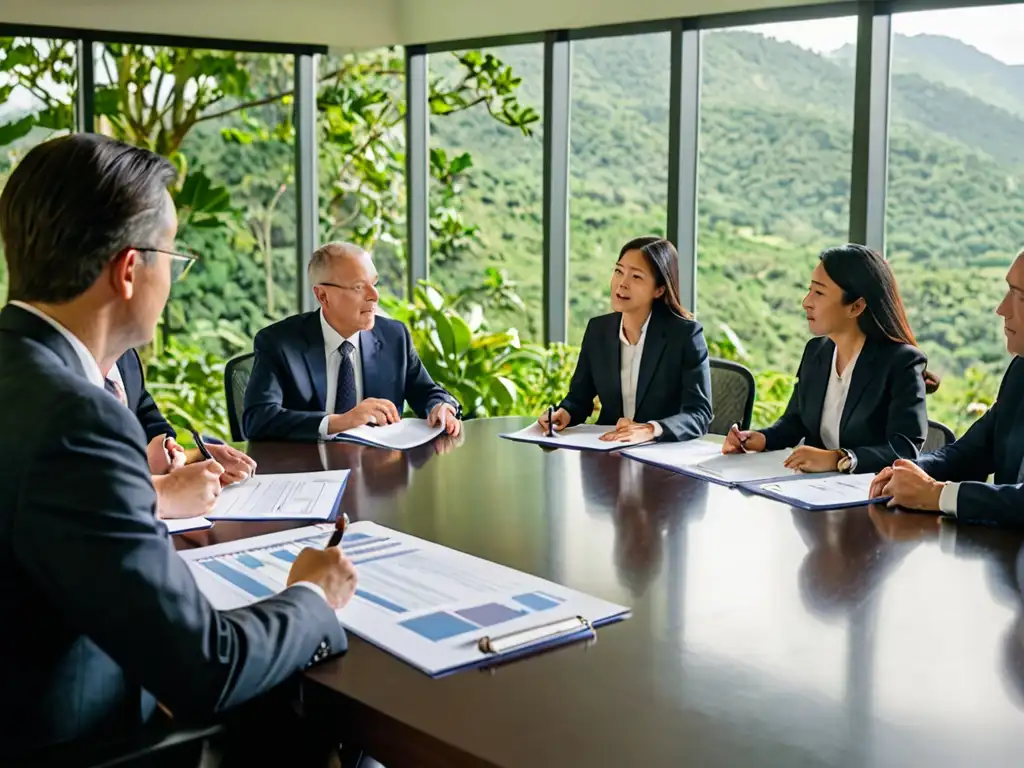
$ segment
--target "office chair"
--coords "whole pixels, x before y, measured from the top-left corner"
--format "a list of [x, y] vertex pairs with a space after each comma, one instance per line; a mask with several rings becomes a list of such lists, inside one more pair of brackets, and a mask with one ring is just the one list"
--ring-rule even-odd
[[754, 377], [750, 370], [738, 363], [711, 357], [709, 361], [710, 367], [713, 410], [714, 414], [709, 430], [710, 434], [726, 435], [733, 424], [738, 424], [740, 429], [745, 430], [750, 427], [754, 402], [756, 394], [756, 385]]
[[228, 361], [225, 367], [224, 377], [225, 391], [228, 408], [228, 415], [232, 441], [239, 442], [245, 440], [244, 431], [242, 427], [242, 416], [244, 409], [244, 395], [252, 370], [254, 362], [254, 353], [250, 353], [233, 358]]

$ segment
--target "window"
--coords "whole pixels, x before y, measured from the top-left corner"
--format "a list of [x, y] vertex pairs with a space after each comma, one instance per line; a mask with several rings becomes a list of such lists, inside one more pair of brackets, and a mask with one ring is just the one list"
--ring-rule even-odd
[[321, 234], [322, 242], [337, 240], [352, 242], [372, 252], [380, 278], [378, 286], [383, 294], [400, 299], [406, 291], [406, 219], [404, 151], [405, 133], [404, 127], [405, 105], [404, 51], [399, 47], [321, 57], [318, 102], [318, 134]]
[[961, 434], [995, 396], [1000, 377], [1009, 361], [999, 319], [993, 313], [1005, 290], [1004, 277], [1009, 264], [1024, 244], [1024, 96], [1018, 69], [1024, 58], [1016, 33], [1024, 24], [1024, 5], [894, 14], [889, 175], [887, 202], [887, 254], [901, 281], [911, 321], [932, 368], [945, 376], [941, 389], [929, 401], [929, 413]]
[[[31, 148], [48, 139], [73, 130], [77, 75], [77, 61], [75, 45], [72, 41], [44, 38], [0, 37], [0, 88], [6, 89], [0, 125], [0, 190], [5, 183], [9, 174]], [[7, 296], [6, 262], [0, 257], [0, 296]]]
[[[430, 56], [431, 102], [431, 231], [430, 278], [448, 293], [473, 292], [475, 299], [490, 295], [485, 312], [492, 331], [516, 327], [524, 340], [540, 340], [543, 332], [543, 216], [541, 112], [543, 100], [543, 45], [532, 44], [489, 50], [434, 54]], [[501, 299], [501, 271], [522, 300], [525, 309], [516, 309], [514, 303]]]
[[848, 239], [856, 18], [843, 18], [707, 32], [702, 35], [703, 58], [698, 201], [698, 314], [710, 343], [721, 342], [733, 331], [744, 362], [758, 372], [771, 369], [794, 375], [809, 334], [800, 305], [820, 248], [844, 242]]
[[579, 344], [590, 318], [610, 312], [609, 281], [621, 246], [633, 237], [646, 234], [666, 234], [669, 123], [670, 34], [653, 34], [573, 42], [570, 169], [569, 342]]

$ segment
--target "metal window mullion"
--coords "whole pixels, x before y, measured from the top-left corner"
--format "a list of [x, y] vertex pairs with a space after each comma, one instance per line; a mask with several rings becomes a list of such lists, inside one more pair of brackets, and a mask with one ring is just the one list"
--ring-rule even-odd
[[318, 204], [319, 184], [317, 172], [317, 63], [315, 54], [297, 54], [294, 63], [294, 102], [297, 208], [296, 256], [297, 280], [297, 305], [301, 311], [311, 311], [315, 305], [306, 269], [309, 257], [318, 246], [319, 234], [319, 217]]
[[76, 40], [77, 89], [75, 107], [75, 131], [81, 133], [92, 133], [95, 129], [95, 87], [94, 64], [94, 49], [92, 39], [83, 39]]
[[543, 258], [544, 338], [547, 343], [566, 341], [568, 332], [569, 189], [571, 69], [571, 43], [566, 32], [553, 32], [546, 35], [544, 49], [543, 226]]
[[423, 45], [406, 48], [406, 130], [407, 246], [406, 250], [408, 285], [408, 294], [410, 299], [418, 282], [428, 279], [430, 242], [429, 211], [429, 104], [428, 55]]

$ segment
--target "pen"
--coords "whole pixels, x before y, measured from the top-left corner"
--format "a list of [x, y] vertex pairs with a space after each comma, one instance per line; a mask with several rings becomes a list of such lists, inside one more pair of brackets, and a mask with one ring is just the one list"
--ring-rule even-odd
[[554, 411], [554, 407], [549, 405], [548, 412], [548, 437], [554, 437], [555, 435], [553, 429], [553, 417]]
[[746, 449], [745, 445], [748, 438], [739, 437], [740, 433], [738, 423], [734, 423], [731, 428], [732, 430], [736, 430], [741, 449], [746, 453]]
[[345, 532], [349, 524], [349, 519], [346, 513], [342, 513], [340, 523], [339, 525], [332, 534], [326, 548], [338, 546], [341, 542]]
[[194, 440], [199, 451], [206, 460], [212, 460], [213, 456], [208, 449], [199, 433], [194, 429], [190, 423], [186, 421], [185, 424], [186, 429], [190, 432]]

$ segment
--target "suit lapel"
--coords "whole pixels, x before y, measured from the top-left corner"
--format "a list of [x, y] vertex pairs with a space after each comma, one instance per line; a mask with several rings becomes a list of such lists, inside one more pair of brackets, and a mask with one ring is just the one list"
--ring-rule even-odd
[[666, 346], [665, 330], [658, 311], [653, 310], [647, 330], [638, 374], [636, 395], [635, 414], [640, 414], [643, 401], [652, 381], [655, 371]]
[[821, 424], [822, 411], [827, 389], [835, 346], [830, 340], [826, 342], [820, 348], [814, 357], [809, 370], [801, 372], [801, 389], [806, 385], [807, 398], [808, 434], [814, 437], [815, 442], [819, 439]]
[[326, 358], [323, 334], [320, 324], [320, 312], [313, 312], [310, 316], [305, 329], [306, 348], [302, 354], [321, 409], [326, 409]]
[[[607, 349], [610, 363], [607, 367], [602, 365], [598, 370], [603, 371], [607, 370], [609, 378], [607, 385], [610, 395], [609, 402], [601, 402], [602, 416], [607, 410], [610, 414], [614, 410], [616, 420], [622, 416], [623, 410], [620, 372], [621, 360], [621, 349], [619, 337], [621, 318], [621, 314], [617, 313], [611, 316], [614, 322], [608, 322], [608, 327], [603, 337], [603, 346]], [[598, 387], [599, 393], [602, 388]]]
[[372, 397], [389, 397], [381, 383], [380, 370], [380, 359], [379, 352], [382, 346], [382, 342], [379, 337], [376, 324], [372, 330], [360, 332], [359, 339], [362, 373], [362, 388], [363, 398]]
[[859, 400], [875, 377], [876, 373], [875, 359], [879, 350], [879, 345], [867, 339], [859, 355], [855, 365], [852, 378], [840, 422], [840, 436], [845, 429], [857, 405]]

